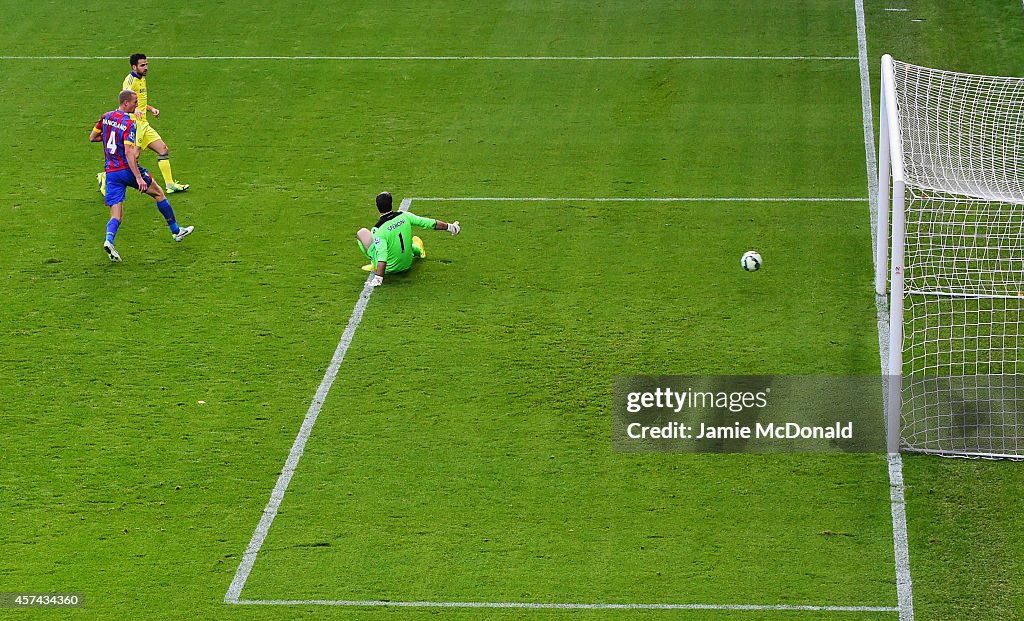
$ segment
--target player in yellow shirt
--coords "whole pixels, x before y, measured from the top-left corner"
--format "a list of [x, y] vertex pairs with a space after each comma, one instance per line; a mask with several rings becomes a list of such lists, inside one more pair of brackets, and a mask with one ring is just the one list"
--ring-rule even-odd
[[[138, 53], [130, 55], [130, 63], [132, 70], [123, 81], [122, 90], [132, 90], [138, 94], [138, 106], [134, 115], [137, 127], [137, 143], [140, 149], [148, 148], [157, 154], [159, 167], [165, 182], [166, 193], [184, 192], [190, 188], [189, 184], [181, 184], [176, 182], [173, 177], [168, 153], [168, 147], [157, 132], [148, 122], [147, 113], [152, 113], [154, 118], [159, 118], [160, 110], [148, 104], [148, 89], [146, 79], [148, 71], [148, 60], [145, 54]], [[105, 194], [105, 176], [103, 172], [97, 175], [101, 194]]]

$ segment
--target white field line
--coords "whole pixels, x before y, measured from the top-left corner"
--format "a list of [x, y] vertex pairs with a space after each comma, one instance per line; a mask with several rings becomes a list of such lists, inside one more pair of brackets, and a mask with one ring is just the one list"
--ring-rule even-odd
[[[694, 610], [765, 611], [870, 612], [887, 613], [898, 612], [899, 608], [884, 606], [783, 605], [733, 604], [603, 603], [465, 602], [358, 600], [242, 600], [240, 596], [288, 486], [321, 407], [361, 318], [373, 289], [366, 284], [329, 368], [306, 417], [281, 475], [224, 600], [226, 604], [279, 606], [314, 605], [352, 607], [517, 609], [600, 610]], [[625, 198], [587, 198], [575, 199], [540, 197], [514, 198], [489, 197], [473, 198], [436, 198], [404, 198], [401, 204], [400, 211], [407, 211], [414, 200], [429, 201], [625, 201], [633, 202], [717, 200], [704, 198]], [[741, 201], [778, 201], [795, 200], [864, 202], [864, 198], [820, 198], [805, 199], [745, 198], [731, 199], [718, 200]]]
[[[329, 600], [240, 600], [240, 595], [278, 511], [285, 492], [296, 469], [317, 418], [372, 293], [368, 278], [333, 358], [312, 402], [266, 507], [225, 597], [225, 603], [266, 604], [270, 605], [311, 604], [366, 606], [468, 607], [514, 608], [650, 608], [683, 609], [871, 611], [890, 612], [897, 609], [882, 607], [774, 606], [740, 605], [660, 604], [545, 604], [478, 602], [388, 602]], [[165, 60], [851, 60], [856, 57], [770, 56], [634, 56], [549, 57], [383, 56], [221, 56], [189, 57], [160, 57]], [[759, 197], [663, 197], [646, 199], [585, 197], [567, 198], [545, 197], [473, 197], [451, 198], [422, 197], [415, 200], [430, 201], [505, 201], [598, 202], [861, 202], [866, 199], [859, 197], [804, 197], [782, 198]], [[0, 56], [0, 60], [117, 60], [121, 57], [75, 56]], [[400, 210], [407, 210], [413, 199], [403, 199]]]
[[360, 600], [236, 600], [228, 603], [243, 605], [318, 605], [364, 607], [442, 608], [495, 608], [528, 609], [591, 610], [692, 610], [757, 611], [808, 611], [831, 612], [874, 612], [889, 613], [898, 611], [896, 607], [856, 606], [775, 605], [713, 604], [621, 604], [498, 602], [455, 602]]
[[[680, 55], [658, 56], [478, 56], [444, 55], [375, 56], [365, 55], [336, 56], [322, 55], [295, 56], [150, 56], [151, 59], [196, 61], [251, 60], [348, 61], [693, 61], [716, 60], [761, 61], [848, 61], [857, 60], [856, 56], [756, 56], [734, 55]], [[123, 56], [78, 56], [72, 55], [56, 56], [6, 55], [0, 56], [1, 60], [124, 60]]]
[[616, 198], [612, 197], [415, 197], [414, 201], [457, 202], [864, 202], [870, 200], [866, 197], [708, 197], [661, 197], [647, 198], [625, 197]]
[[[898, 452], [888, 456], [888, 471], [890, 482], [890, 495], [898, 607], [900, 621], [913, 621], [914, 617], [910, 562], [901, 456]], [[876, 257], [874, 250], [877, 245], [877, 198], [878, 194], [877, 161], [874, 138], [873, 115], [863, 0], [855, 0], [857, 23], [861, 91], [872, 242], [872, 257]], [[881, 372], [884, 377], [887, 372], [889, 355], [888, 342], [889, 331], [888, 306], [886, 295], [876, 295], [876, 312], [880, 353]]]
[[[250, 574], [259, 552], [276, 517], [285, 493], [296, 470], [321, 409], [361, 320], [373, 290], [369, 283], [372, 275], [368, 275], [367, 279], [322, 380], [308, 409], [302, 424], [260, 520], [248, 545], [231, 584], [225, 596], [225, 602], [232, 603], [237, 602]], [[412, 200], [404, 199], [399, 210], [406, 211]]]

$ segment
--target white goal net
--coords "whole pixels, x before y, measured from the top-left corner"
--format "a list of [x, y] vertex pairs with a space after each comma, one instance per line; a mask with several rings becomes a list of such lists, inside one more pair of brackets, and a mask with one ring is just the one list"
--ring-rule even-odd
[[889, 390], [888, 401], [890, 449], [995, 457], [1024, 457], [1024, 330], [1024, 79], [970, 75], [915, 66], [883, 57], [880, 131], [878, 293], [885, 294], [889, 215], [892, 219]]

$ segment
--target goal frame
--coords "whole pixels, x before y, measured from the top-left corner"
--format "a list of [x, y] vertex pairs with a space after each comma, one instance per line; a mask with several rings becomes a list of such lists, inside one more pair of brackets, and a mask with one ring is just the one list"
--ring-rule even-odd
[[[881, 85], [880, 89], [876, 241], [875, 254], [875, 290], [877, 295], [884, 296], [888, 293], [888, 357], [884, 373], [887, 450], [890, 454], [896, 454], [903, 450], [944, 456], [1022, 459], [1024, 455], [1019, 453], [951, 448], [904, 447], [903, 437], [904, 361], [907, 225], [907, 173], [897, 89], [895, 60], [886, 53], [881, 60]], [[961, 194], [963, 190], [942, 190], [957, 196], [986, 201], [994, 199], [969, 194]], [[1003, 297], [981, 295], [976, 297]]]
[[[877, 213], [876, 259], [875, 289], [877, 294], [884, 296], [887, 292], [887, 281], [892, 283], [889, 310], [889, 353], [886, 374], [886, 399], [887, 449], [890, 454], [899, 453], [901, 439], [903, 315], [904, 294], [905, 210], [905, 179], [902, 138], [899, 123], [892, 55], [887, 54], [882, 57], [881, 72]], [[891, 268], [889, 252], [890, 213], [891, 213], [892, 241]]]

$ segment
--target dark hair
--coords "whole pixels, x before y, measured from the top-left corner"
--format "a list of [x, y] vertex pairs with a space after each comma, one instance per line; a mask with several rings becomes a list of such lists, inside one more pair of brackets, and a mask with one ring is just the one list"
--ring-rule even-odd
[[385, 191], [380, 193], [376, 196], [376, 205], [380, 213], [386, 213], [392, 210], [392, 196], [390, 192]]
[[138, 65], [139, 61], [143, 59], [147, 59], [147, 56], [145, 54], [137, 53], [130, 56], [130, 65], [133, 67]]

